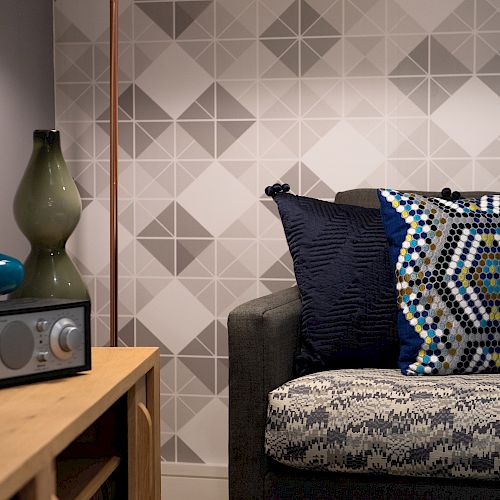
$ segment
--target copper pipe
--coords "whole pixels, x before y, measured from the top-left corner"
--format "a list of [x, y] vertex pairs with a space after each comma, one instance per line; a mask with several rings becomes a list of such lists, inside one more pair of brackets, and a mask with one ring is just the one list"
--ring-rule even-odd
[[118, 198], [118, 96], [117, 81], [118, 47], [118, 0], [110, 0], [110, 346], [115, 347], [118, 343], [118, 303], [117, 299], [118, 291], [118, 208], [117, 204]]

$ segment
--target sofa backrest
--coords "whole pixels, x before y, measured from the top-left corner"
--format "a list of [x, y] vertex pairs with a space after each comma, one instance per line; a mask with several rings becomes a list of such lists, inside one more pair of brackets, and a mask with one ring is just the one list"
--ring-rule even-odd
[[[360, 206], [370, 208], [380, 208], [380, 204], [377, 196], [376, 189], [372, 188], [362, 188], [358, 189], [355, 189], [339, 192], [335, 195], [335, 202], [341, 204], [346, 204]], [[475, 192], [461, 192], [461, 198], [476, 198], [492, 192], [477, 191]], [[430, 196], [441, 196], [441, 192], [428, 192], [422, 191], [406, 190], [406, 192], [413, 192], [419, 194]]]

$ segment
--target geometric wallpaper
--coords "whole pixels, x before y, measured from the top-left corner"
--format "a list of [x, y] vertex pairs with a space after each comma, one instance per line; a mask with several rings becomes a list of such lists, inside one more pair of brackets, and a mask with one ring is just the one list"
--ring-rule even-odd
[[[273, 202], [262, 194], [265, 186], [277, 181], [288, 182], [297, 194], [332, 199], [336, 191], [363, 186], [391, 186], [408, 189], [500, 190], [500, 0], [246, 0], [144, 1], [120, 0], [119, 92], [120, 192], [119, 316], [120, 342], [126, 345], [158, 345], [161, 349], [161, 458], [167, 462], [227, 464], [227, 314], [243, 301], [292, 285], [294, 281], [290, 258]], [[108, 199], [108, 2], [100, 0], [58, 0], [55, 6], [56, 114], [65, 156], [79, 187], [84, 209], [80, 223], [68, 246], [88, 285], [92, 297], [94, 343], [106, 344], [109, 324]]]

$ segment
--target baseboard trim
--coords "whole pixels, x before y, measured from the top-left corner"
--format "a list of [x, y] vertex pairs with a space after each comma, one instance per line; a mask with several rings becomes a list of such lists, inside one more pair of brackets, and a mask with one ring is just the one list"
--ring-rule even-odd
[[161, 488], [162, 492], [162, 500], [174, 500], [195, 499], [197, 498], [205, 500], [229, 500], [228, 485], [228, 480], [223, 478], [192, 477], [184, 476], [175, 476], [163, 475]]
[[228, 469], [227, 465], [211, 464], [174, 463], [168, 462], [162, 462], [161, 467], [161, 474], [166, 476], [181, 477], [185, 477], [187, 476], [195, 478], [215, 478], [226, 479], [228, 476]]

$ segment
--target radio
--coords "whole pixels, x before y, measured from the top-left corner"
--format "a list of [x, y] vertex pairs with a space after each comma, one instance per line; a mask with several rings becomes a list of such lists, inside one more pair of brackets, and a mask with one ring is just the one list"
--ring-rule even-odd
[[0, 302], [0, 387], [56, 378], [91, 369], [90, 334], [90, 301], [59, 299], [34, 299], [14, 299]]

